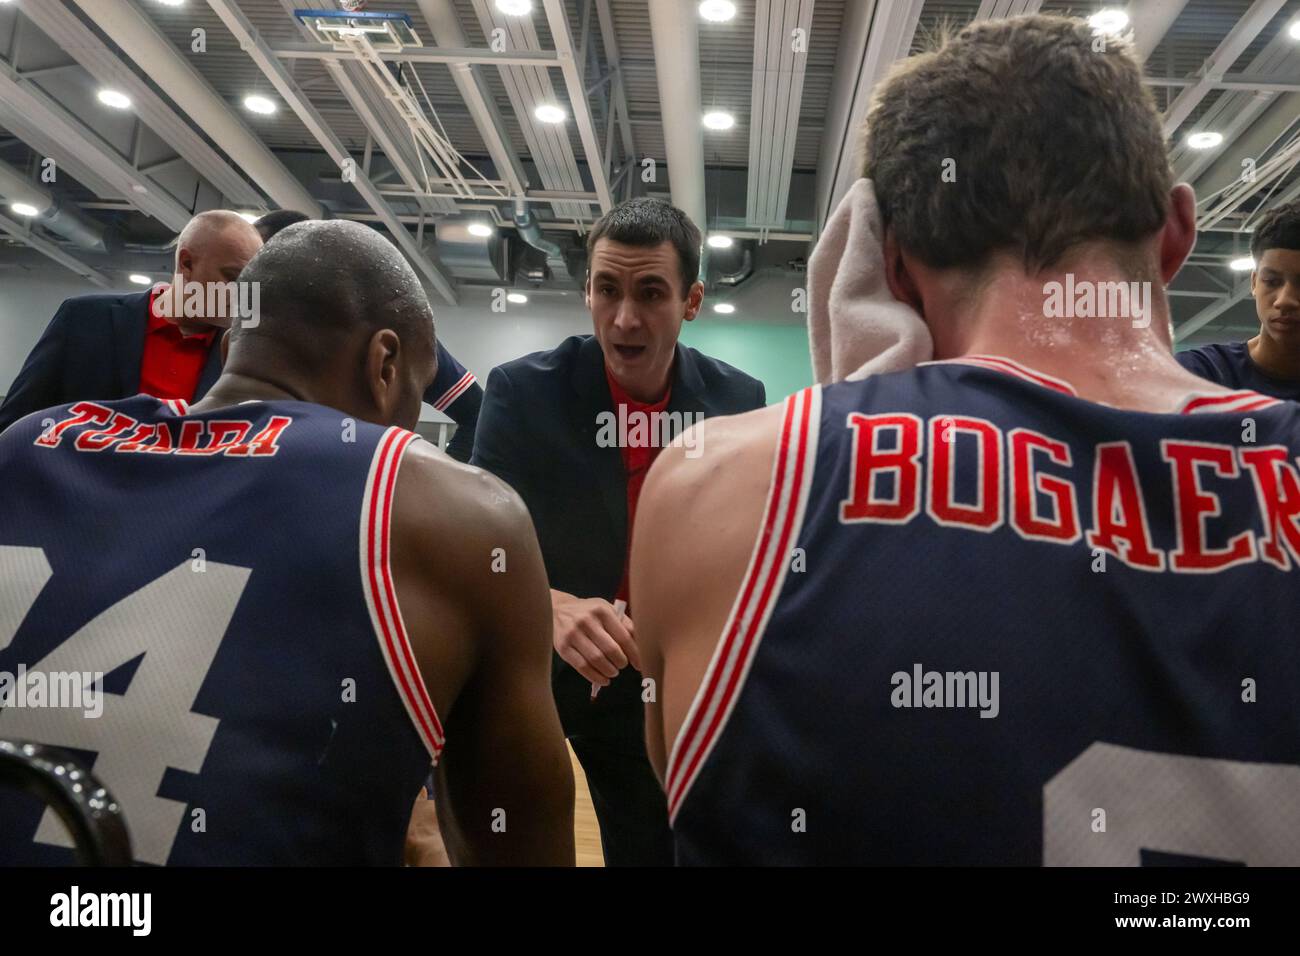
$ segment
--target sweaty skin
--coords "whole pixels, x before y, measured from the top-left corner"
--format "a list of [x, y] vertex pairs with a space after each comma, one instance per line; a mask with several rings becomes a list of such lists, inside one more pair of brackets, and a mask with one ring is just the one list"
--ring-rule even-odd
[[[435, 778], [438, 821], [450, 860], [459, 865], [573, 865], [573, 776], [551, 690], [551, 610], [545, 570], [532, 522], [520, 497], [502, 481], [481, 470], [455, 461], [426, 443], [416, 440], [406, 449], [398, 469], [390, 525], [390, 559], [398, 604], [417, 664], [444, 731], [445, 743]], [[299, 400], [331, 407], [360, 421], [415, 429], [423, 396], [436, 374], [436, 354], [431, 312], [417, 278], [392, 244], [368, 228], [341, 220], [292, 225], [250, 263], [242, 278], [263, 283], [265, 312], [258, 326], [237, 325], [222, 339], [224, 374], [191, 413], [212, 411], [250, 400]], [[417, 805], [416, 830], [428, 830], [427, 812]]]
[[[656, 700], [646, 706], [646, 735], [649, 757], [662, 783], [668, 756], [709, 664], [748, 565], [766, 501], [783, 412], [780, 404], [738, 416], [713, 418], [695, 427], [708, 430], [691, 438], [708, 453], [688, 459], [684, 440], [664, 450], [649, 471], [638, 507], [631, 560], [631, 590], [645, 675], [656, 682]], [[1190, 394], [1225, 394], [1230, 391], [1187, 372], [1173, 359], [1168, 304], [1162, 288], [1153, 291], [1151, 321], [1141, 328], [1126, 322], [1103, 324], [1089, 318], [1055, 320], [1056, 336], [1027, 335], [1027, 316], [1042, 325], [1044, 283], [1063, 280], [1065, 272], [1096, 282], [1121, 279], [1110, 251], [1094, 246], [1078, 249], [1052, 273], [1026, 276], [1011, 256], [997, 264], [974, 297], [966, 277], [931, 269], [899, 249], [889, 229], [885, 241], [886, 276], [894, 297], [915, 307], [932, 332], [937, 360], [972, 354], [998, 354], [1071, 383], [1085, 400], [1143, 412], [1174, 412]], [[1140, 250], [1166, 285], [1190, 252], [1195, 239], [1194, 196], [1188, 186], [1173, 188], [1166, 225]]]

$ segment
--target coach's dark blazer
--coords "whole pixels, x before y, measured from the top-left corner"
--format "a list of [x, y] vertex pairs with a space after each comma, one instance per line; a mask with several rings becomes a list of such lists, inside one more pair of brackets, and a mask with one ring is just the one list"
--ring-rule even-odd
[[[478, 424], [472, 463], [493, 473], [514, 487], [527, 505], [538, 534], [551, 587], [580, 596], [614, 600], [622, 575], [628, 535], [625, 474], [619, 447], [597, 447], [598, 413], [613, 410], [601, 348], [594, 336], [571, 336], [552, 351], [535, 353], [500, 366], [490, 373]], [[703, 413], [704, 417], [742, 413], [765, 405], [764, 384], [744, 372], [678, 343], [668, 412]], [[630, 666], [591, 704], [589, 684], [556, 654], [556, 696], [563, 723], [570, 734], [589, 717], [605, 722], [604, 731], [616, 730], [608, 724], [614, 707], [635, 717], [640, 705], [640, 678]], [[627, 731], [639, 735], [638, 724]], [[635, 622], [636, 607], [629, 610]]]
[[[0, 407], [0, 432], [25, 415], [62, 403], [80, 400], [110, 400], [131, 397], [139, 392], [141, 362], [148, 319], [150, 290], [133, 293], [88, 294], [67, 299], [61, 305], [24, 364]], [[195, 397], [204, 395], [219, 377], [222, 362], [216, 338], [200, 377]]]
[[[27, 359], [0, 407], [0, 432], [25, 415], [56, 405], [81, 400], [111, 400], [132, 397], [140, 391], [140, 371], [147, 328], [150, 290], [126, 294], [91, 294], [65, 299]], [[457, 430], [446, 450], [449, 456], [468, 462], [472, 451], [482, 390], [476, 381], [457, 382], [466, 371], [438, 341], [439, 375], [423, 399], [436, 406], [453, 385], [456, 397], [441, 407], [457, 424]], [[191, 402], [202, 398], [217, 380], [221, 372], [220, 335], [215, 336]]]

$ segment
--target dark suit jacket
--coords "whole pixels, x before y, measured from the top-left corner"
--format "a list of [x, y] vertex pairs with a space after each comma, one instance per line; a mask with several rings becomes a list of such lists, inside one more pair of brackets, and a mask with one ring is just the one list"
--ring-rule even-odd
[[[582, 597], [599, 597], [613, 601], [621, 580], [628, 537], [625, 476], [620, 448], [597, 446], [598, 413], [613, 410], [601, 348], [593, 336], [571, 336], [552, 351], [530, 354], [491, 371], [478, 423], [472, 464], [487, 469], [510, 484], [525, 501], [537, 531], [551, 587]], [[745, 412], [765, 405], [765, 389], [758, 379], [678, 343], [668, 412], [703, 413], [704, 417]], [[629, 667], [590, 704], [590, 685], [558, 655], [554, 657], [557, 700], [566, 729], [572, 736], [586, 724], [591, 732], [640, 734], [640, 675]], [[635, 622], [636, 608], [628, 609]]]
[[[81, 295], [64, 301], [28, 357], [0, 407], [0, 432], [27, 414], [64, 403], [82, 400], [111, 400], [132, 397], [140, 391], [140, 371], [147, 325], [150, 291], [134, 293]], [[468, 383], [459, 383], [455, 397], [442, 408], [458, 425], [447, 451], [453, 457], [467, 462], [471, 454], [482, 390], [470, 375]], [[438, 342], [439, 375], [424, 397], [431, 405], [438, 405], [467, 372]], [[191, 401], [201, 399], [215, 383], [221, 371], [220, 336], [216, 336]]]
[[[81, 400], [111, 400], [131, 397], [139, 392], [140, 370], [148, 318], [149, 291], [125, 294], [91, 294], [65, 299], [24, 364], [0, 407], [0, 432], [25, 415], [59, 404]], [[219, 377], [221, 362], [216, 338], [201, 375], [195, 397], [201, 397]]]

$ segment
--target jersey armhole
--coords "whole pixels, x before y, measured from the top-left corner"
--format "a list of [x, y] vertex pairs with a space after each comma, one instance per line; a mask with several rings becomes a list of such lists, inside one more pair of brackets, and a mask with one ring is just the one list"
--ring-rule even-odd
[[414, 433], [393, 425], [384, 432], [377, 444], [363, 495], [360, 522], [360, 575], [366, 604], [380, 651], [396, 690], [417, 733], [435, 765], [443, 746], [443, 730], [415, 660], [397, 600], [390, 559], [390, 522], [397, 474], [404, 452], [411, 443], [421, 438]]
[[722, 732], [739, 697], [790, 567], [789, 554], [801, 531], [811, 486], [820, 424], [821, 388], [815, 385], [787, 397], [762, 520], [739, 591], [692, 704], [672, 746], [665, 776], [670, 825]]

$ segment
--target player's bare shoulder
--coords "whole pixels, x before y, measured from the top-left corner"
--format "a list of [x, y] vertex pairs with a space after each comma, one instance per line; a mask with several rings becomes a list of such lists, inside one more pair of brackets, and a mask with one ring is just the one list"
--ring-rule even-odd
[[520, 533], [532, 533], [531, 522], [523, 500], [508, 484], [486, 471], [457, 461], [426, 441], [415, 441], [408, 446], [399, 469], [394, 505], [403, 533], [419, 551], [427, 552], [431, 543], [436, 543], [435, 550], [449, 559], [458, 560], [471, 551], [477, 556], [484, 544], [505, 547]]
[[783, 403], [736, 415], [709, 418], [687, 430], [659, 455], [647, 478], [642, 496], [654, 500], [661, 498], [675, 501], [693, 513], [706, 514], [717, 506], [740, 509], [757, 493], [760, 507], [766, 494], [783, 415]]
[[693, 611], [712, 628], [713, 607], [723, 608], [742, 572], [761, 520], [781, 426], [782, 408], [778, 405], [733, 416], [710, 418], [691, 428], [660, 454], [647, 477], [638, 505], [632, 557], [632, 599], [642, 618], [683, 601], [693, 602]]

